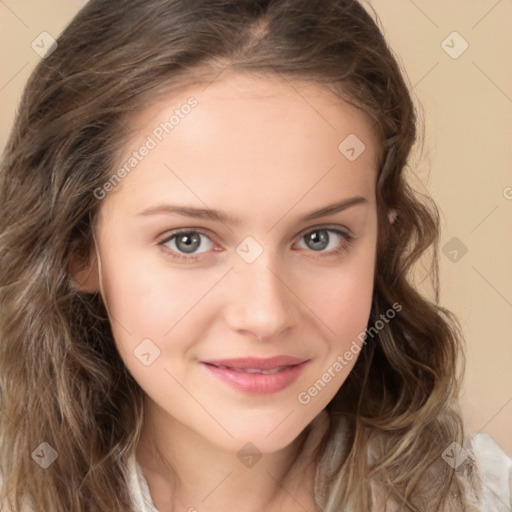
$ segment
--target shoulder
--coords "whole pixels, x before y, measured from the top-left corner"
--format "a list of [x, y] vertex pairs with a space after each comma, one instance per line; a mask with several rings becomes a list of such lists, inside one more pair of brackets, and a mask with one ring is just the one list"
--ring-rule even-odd
[[477, 433], [470, 439], [469, 446], [473, 455], [477, 469], [480, 486], [480, 500], [479, 504], [482, 511], [509, 512], [512, 508], [512, 457], [507, 455], [490, 435], [485, 433]]
[[[461, 485], [460, 490], [465, 494], [467, 506], [465, 510], [473, 512], [512, 512], [512, 457], [507, 454], [489, 434], [479, 433], [465, 439], [464, 448], [459, 446], [460, 452], [452, 446], [448, 453], [444, 452], [439, 464], [455, 464], [457, 479]], [[387, 506], [396, 511], [400, 508], [398, 503], [390, 500], [386, 492], [372, 481], [372, 497], [378, 505], [374, 510], [384, 510]], [[455, 492], [450, 498], [447, 510], [460, 510], [460, 499]], [[332, 441], [332, 446], [335, 451], [339, 450], [344, 441], [344, 437], [340, 431]], [[375, 460], [379, 452], [375, 446], [369, 445], [369, 460]], [[430, 479], [430, 473], [425, 476]], [[332, 454], [332, 449], [328, 452]]]

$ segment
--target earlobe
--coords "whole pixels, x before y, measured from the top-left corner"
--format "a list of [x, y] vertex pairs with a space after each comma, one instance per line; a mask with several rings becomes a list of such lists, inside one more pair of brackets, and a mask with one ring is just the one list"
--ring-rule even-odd
[[392, 209], [391, 209], [388, 214], [388, 217], [390, 224], [393, 224], [395, 221], [397, 217], [397, 213], [396, 210]]
[[77, 254], [73, 255], [70, 266], [70, 274], [72, 286], [81, 292], [86, 293], [96, 293], [100, 291], [99, 282], [98, 264], [96, 255], [94, 251], [92, 251], [88, 258], [81, 257]]

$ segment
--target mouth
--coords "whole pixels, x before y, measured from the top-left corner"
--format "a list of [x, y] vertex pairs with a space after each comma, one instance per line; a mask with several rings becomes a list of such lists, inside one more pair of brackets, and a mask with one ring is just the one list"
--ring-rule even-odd
[[201, 363], [210, 373], [235, 390], [254, 395], [262, 395], [281, 391], [290, 385], [297, 379], [309, 360], [290, 356], [279, 356], [267, 359], [253, 358], [245, 358], [201, 361]]
[[246, 368], [242, 369], [242, 368], [231, 367], [220, 365], [211, 365], [217, 368], [229, 370], [236, 371], [244, 373], [257, 373], [266, 375], [270, 374], [274, 374], [284, 369], [288, 366], [281, 366], [271, 369]]
[[218, 367], [222, 367], [240, 371], [245, 370], [277, 370], [284, 367], [297, 365], [306, 361], [308, 359], [285, 355], [281, 355], [268, 358], [262, 358], [250, 357], [227, 359], [206, 360], [201, 362]]

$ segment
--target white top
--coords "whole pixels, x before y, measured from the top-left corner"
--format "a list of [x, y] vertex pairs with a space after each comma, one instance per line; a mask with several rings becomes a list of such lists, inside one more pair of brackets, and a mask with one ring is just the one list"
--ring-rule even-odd
[[[482, 496], [477, 509], [482, 512], [511, 512], [512, 508], [512, 459], [499, 446], [490, 435], [483, 433], [472, 436], [471, 443], [482, 485]], [[128, 460], [129, 485], [135, 509], [139, 512], [159, 512], [152, 502], [147, 482], [133, 452]]]

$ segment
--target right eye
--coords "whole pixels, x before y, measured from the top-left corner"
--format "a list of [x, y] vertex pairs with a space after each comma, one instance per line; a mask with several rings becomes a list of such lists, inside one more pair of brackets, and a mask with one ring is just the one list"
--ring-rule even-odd
[[[209, 237], [204, 231], [200, 231], [196, 229], [182, 229], [174, 231], [158, 244], [166, 250], [172, 258], [196, 260], [199, 257], [195, 255], [208, 251], [212, 247], [213, 243]], [[201, 245], [202, 237], [206, 238], [212, 244], [203, 251], [195, 252]]]

